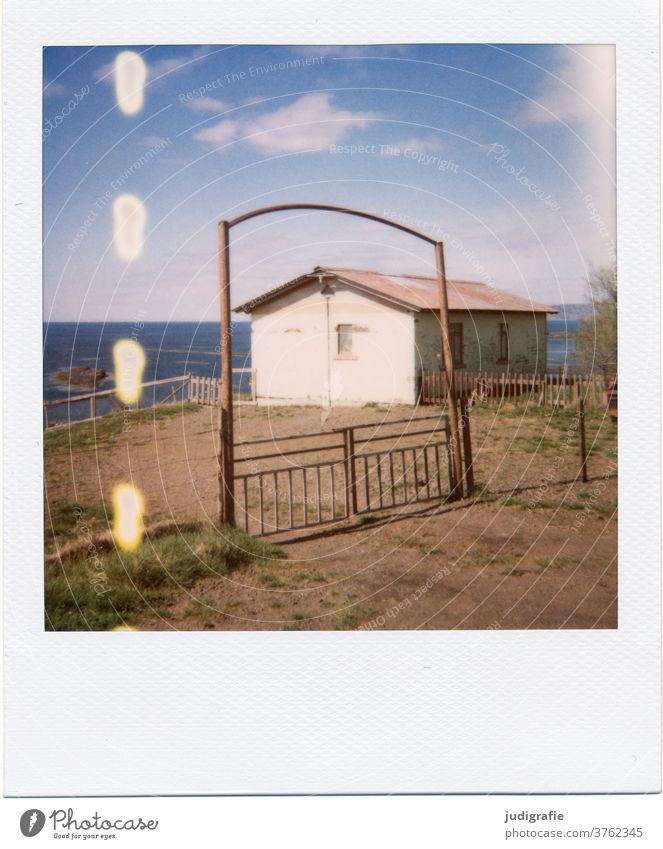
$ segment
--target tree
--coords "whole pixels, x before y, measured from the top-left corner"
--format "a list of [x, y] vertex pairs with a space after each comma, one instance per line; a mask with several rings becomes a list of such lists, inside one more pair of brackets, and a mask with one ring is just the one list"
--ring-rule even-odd
[[587, 315], [579, 320], [579, 328], [575, 334], [575, 357], [578, 367], [585, 371], [602, 370], [604, 365], [614, 368], [617, 362], [617, 271], [613, 265], [592, 270], [588, 280], [588, 295], [589, 307]]

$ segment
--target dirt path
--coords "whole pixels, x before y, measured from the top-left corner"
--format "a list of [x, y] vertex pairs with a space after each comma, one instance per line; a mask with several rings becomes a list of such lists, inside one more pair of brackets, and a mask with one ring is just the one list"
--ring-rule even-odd
[[[479, 493], [476, 502], [427, 506], [415, 516], [392, 510], [376, 514], [351, 527], [279, 535], [288, 559], [270, 561], [220, 577], [202, 579], [191, 592], [183, 592], [170, 609], [167, 624], [144, 618], [136, 623], [140, 628], [209, 629], [412, 629], [615, 628], [617, 623], [615, 427], [598, 415], [588, 420], [588, 443], [592, 448], [589, 483], [575, 482], [578, 469], [577, 434], [572, 416], [511, 408], [474, 410], [472, 428]], [[106, 500], [113, 484], [131, 480], [144, 491], [151, 521], [169, 517], [213, 520], [216, 507], [216, 413], [209, 409], [134, 428], [96, 446], [47, 456], [46, 491], [50, 504], [65, 499], [92, 504]], [[237, 440], [331, 428], [412, 414], [412, 409], [338, 409], [325, 419], [318, 409], [285, 408], [269, 411], [242, 407], [234, 435]]]

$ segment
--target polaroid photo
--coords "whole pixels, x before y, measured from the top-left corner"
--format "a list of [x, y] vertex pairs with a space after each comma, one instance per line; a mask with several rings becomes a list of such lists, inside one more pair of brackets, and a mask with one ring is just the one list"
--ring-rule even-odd
[[557, 5], [549, 20], [493, 9], [457, 24], [437, 7], [406, 26], [394, 12], [375, 25], [334, 23], [270, 25], [250, 8], [162, 7], [119, 3], [97, 20], [77, 16], [78, 4], [5, 4], [5, 377], [6, 795], [11, 796], [388, 793], [639, 793], [659, 790], [659, 359], [657, 6], [648, 0], [636, 25], [628, 7]]

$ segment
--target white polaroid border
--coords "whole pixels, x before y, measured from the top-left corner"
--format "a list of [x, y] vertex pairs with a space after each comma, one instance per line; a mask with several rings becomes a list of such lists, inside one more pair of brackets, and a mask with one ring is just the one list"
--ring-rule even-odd
[[[4, 250], [5, 471], [6, 795], [44, 796], [149, 794], [635, 792], [659, 790], [659, 384], [658, 73], [657, 2], [645, 0], [638, 5], [568, 0], [499, 4], [458, 0], [403, 5], [350, 0], [226, 2], [115, 2], [10, 0], [4, 6], [5, 231]], [[42, 475], [41, 117], [42, 46], [62, 44], [463, 42], [616, 43], [618, 104], [618, 233], [620, 288], [619, 557], [619, 628], [611, 631], [148, 633], [46, 633], [43, 626]]]

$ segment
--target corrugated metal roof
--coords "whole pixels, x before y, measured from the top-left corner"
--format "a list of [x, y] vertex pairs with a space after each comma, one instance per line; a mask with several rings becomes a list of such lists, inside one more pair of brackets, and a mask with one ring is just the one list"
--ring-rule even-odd
[[[235, 312], [251, 312], [255, 307], [296, 288], [321, 274], [333, 277], [350, 286], [376, 295], [389, 301], [395, 302], [415, 311], [439, 309], [438, 285], [436, 278], [413, 275], [389, 275], [361, 269], [330, 267], [317, 267], [312, 272], [289, 281], [235, 308]], [[556, 309], [475, 281], [447, 279], [449, 310], [512, 312], [531, 312], [558, 313]]]

